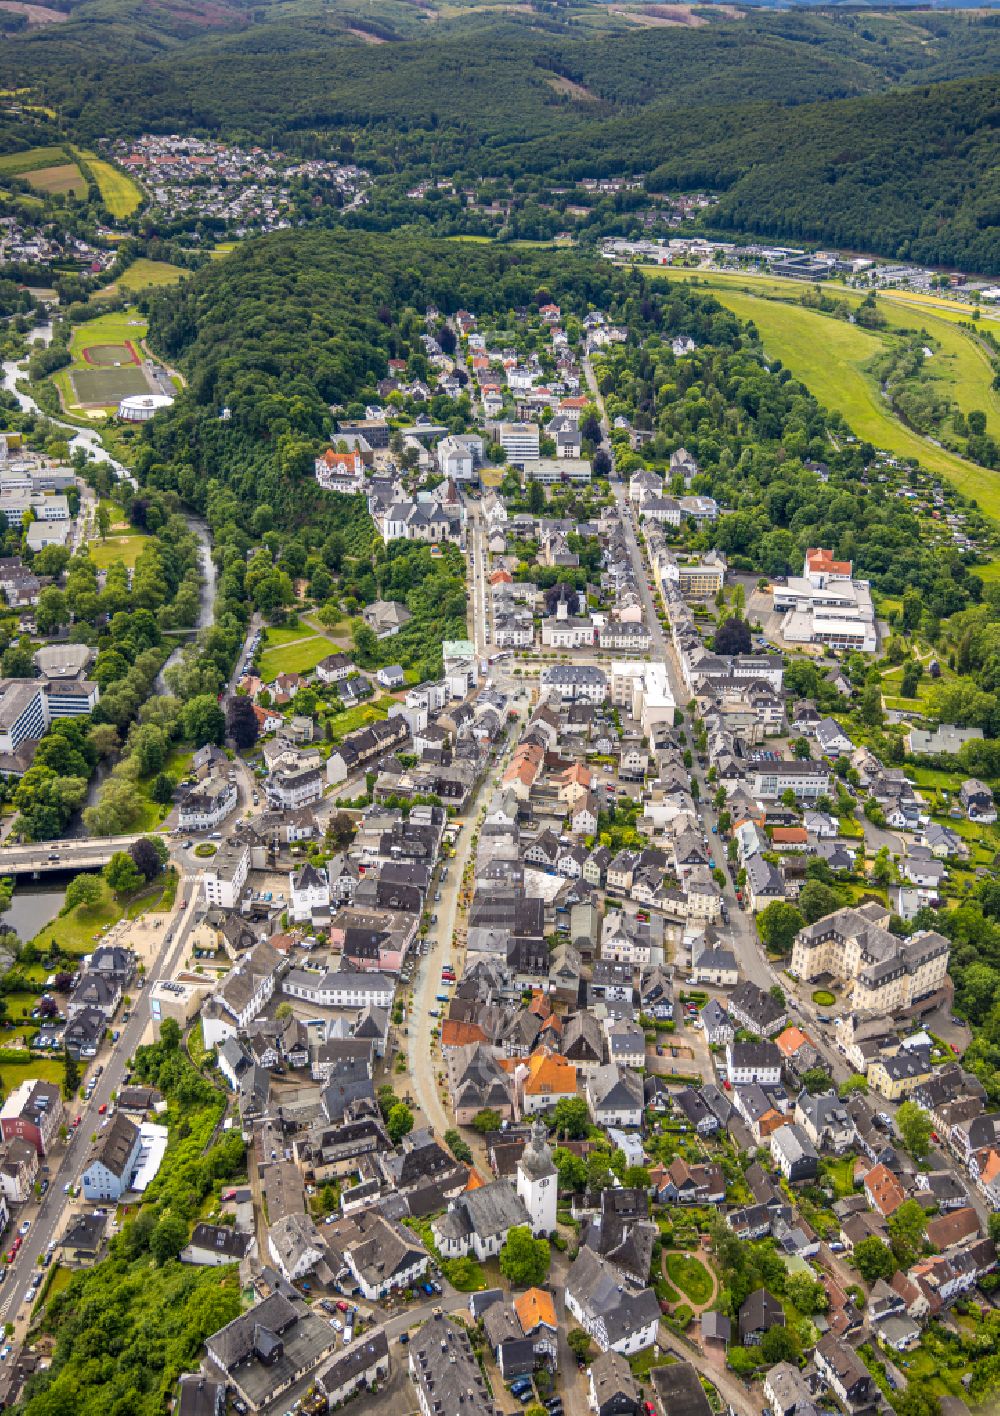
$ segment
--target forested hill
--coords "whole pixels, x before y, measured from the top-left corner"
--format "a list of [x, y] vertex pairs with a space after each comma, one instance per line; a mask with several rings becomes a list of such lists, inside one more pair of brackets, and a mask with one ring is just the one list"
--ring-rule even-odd
[[568, 177], [603, 171], [647, 170], [649, 190], [710, 187], [725, 193], [712, 221], [728, 228], [883, 252], [899, 257], [993, 273], [1000, 271], [1000, 206], [997, 199], [997, 154], [1000, 141], [1000, 88], [995, 79], [974, 79], [956, 83], [900, 89], [884, 95], [788, 108], [777, 103], [725, 108], [703, 107], [678, 114], [660, 103], [627, 120], [609, 121], [555, 142], [538, 143], [518, 152], [511, 169], [547, 171], [559, 156]]
[[[201, 11], [192, 0], [150, 8], [139, 0], [79, 0], [67, 22], [0, 45], [0, 88], [32, 90], [55, 109], [62, 136], [87, 142], [146, 131], [213, 134], [315, 156], [352, 156], [378, 179], [387, 204], [350, 214], [350, 223], [393, 226], [414, 217], [434, 223], [430, 204], [406, 207], [406, 192], [423, 180], [451, 178], [461, 193], [498, 178], [486, 200], [503, 197], [504, 182], [540, 197], [570, 178], [643, 173], [648, 189], [710, 188], [722, 194], [717, 223], [724, 229], [852, 247], [993, 274], [1000, 272], [996, 171], [1000, 14], [817, 10], [715, 16], [706, 25], [636, 31], [624, 18], [583, 2], [561, 11], [541, 0], [531, 12], [499, 15], [477, 5], [436, 15], [433, 0], [416, 7], [397, 0], [367, 0], [363, 19], [350, 0], [221, 1]], [[359, 33], [390, 40], [378, 45], [360, 43]]]
[[[937, 615], [963, 608], [979, 583], [957, 556], [945, 560], [938, 545], [924, 542], [920, 515], [881, 488], [861, 484], [867, 457], [838, 414], [825, 414], [809, 391], [781, 367], [769, 367], [753, 327], [743, 324], [705, 288], [653, 278], [574, 252], [463, 244], [423, 238], [289, 230], [244, 245], [233, 258], [198, 272], [185, 284], [155, 298], [151, 312], [151, 342], [187, 372], [189, 389], [144, 429], [136, 468], [141, 484], [175, 490], [209, 517], [228, 583], [246, 568], [246, 554], [269, 527], [268, 548], [294, 579], [332, 537], [331, 570], [348, 557], [359, 604], [374, 598], [373, 529], [363, 497], [338, 497], [319, 488], [313, 474], [315, 455], [331, 428], [331, 402], [351, 417], [362, 415], [391, 356], [419, 369], [429, 304], [444, 314], [463, 306], [517, 328], [517, 311], [556, 299], [569, 327], [594, 305], [635, 335], [602, 375], [622, 411], [650, 420], [653, 436], [640, 455], [623, 453], [632, 466], [664, 466], [676, 446], [688, 447], [705, 472], [705, 489], [734, 511], [715, 532], [743, 568], [787, 575], [810, 544], [835, 545], [890, 595], [917, 585]], [[425, 407], [432, 420], [458, 431], [469, 426], [469, 398], [434, 395]], [[676, 361], [670, 343], [680, 333], [695, 339], [697, 357]], [[810, 459], [827, 463], [836, 475], [827, 484], [802, 463]]]
[[[482, 312], [522, 307], [536, 301], [540, 291], [556, 291], [567, 312], [596, 307], [638, 318], [648, 298], [641, 273], [619, 270], [584, 255], [360, 233], [313, 231], [282, 233], [242, 245], [228, 260], [206, 268], [179, 287], [155, 297], [150, 310], [150, 343], [188, 374], [188, 390], [148, 427], [137, 470], [154, 485], [175, 487], [191, 504], [205, 509], [217, 484], [233, 490], [238, 514], [249, 522], [254, 507], [263, 499], [285, 525], [308, 522], [325, 502], [311, 476], [316, 441], [332, 427], [329, 407], [373, 400], [389, 358], [413, 353], [428, 303], [447, 313], [463, 306]], [[737, 322], [708, 295], [673, 287], [655, 297], [666, 310], [675, 307], [691, 316], [685, 329], [700, 341], [723, 329], [731, 339]]]

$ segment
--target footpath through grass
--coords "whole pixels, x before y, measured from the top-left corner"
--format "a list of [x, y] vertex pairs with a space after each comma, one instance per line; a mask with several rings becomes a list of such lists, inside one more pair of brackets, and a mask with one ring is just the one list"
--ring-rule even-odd
[[709, 1302], [715, 1291], [714, 1279], [700, 1259], [693, 1255], [674, 1251], [667, 1253], [665, 1260], [667, 1273], [672, 1284], [695, 1306], [701, 1306]]

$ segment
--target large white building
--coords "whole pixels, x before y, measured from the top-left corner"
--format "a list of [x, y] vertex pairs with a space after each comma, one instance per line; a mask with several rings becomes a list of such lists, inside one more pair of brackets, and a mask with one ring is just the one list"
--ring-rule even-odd
[[202, 878], [206, 900], [209, 905], [224, 909], [235, 909], [239, 902], [249, 873], [251, 857], [249, 843], [236, 837], [231, 837], [222, 844], [214, 857], [206, 863]]
[[181, 829], [199, 831], [211, 830], [221, 823], [238, 802], [238, 792], [236, 784], [218, 776], [212, 776], [191, 790], [180, 803], [178, 819]]
[[665, 662], [612, 661], [611, 670], [611, 701], [616, 706], [626, 708], [642, 726], [644, 734], [649, 737], [657, 725], [664, 723], [672, 726], [674, 721], [675, 700], [670, 684]]
[[172, 406], [174, 400], [173, 396], [162, 394], [129, 395], [121, 400], [118, 409], [118, 417], [123, 421], [137, 423], [150, 421], [159, 410]]
[[98, 684], [80, 677], [61, 679], [0, 679], [0, 775], [18, 777], [31, 765], [35, 745], [56, 718], [83, 716], [91, 712], [99, 700], [100, 692]]
[[511, 465], [523, 467], [526, 463], [539, 460], [539, 427], [532, 423], [502, 423], [498, 429], [498, 440]]
[[831, 649], [853, 649], [866, 653], [875, 653], [878, 646], [874, 611], [869, 582], [852, 579], [852, 562], [834, 560], [831, 551], [821, 548], [810, 548], [806, 553], [802, 576], [789, 576], [786, 583], [772, 585], [773, 604], [775, 612], [784, 612], [781, 628], [782, 637], [789, 643], [822, 644]]
[[329, 881], [325, 868], [318, 868], [307, 862], [301, 869], [290, 873], [291, 915], [296, 922], [312, 922], [317, 914], [328, 913], [331, 905], [331, 893]]

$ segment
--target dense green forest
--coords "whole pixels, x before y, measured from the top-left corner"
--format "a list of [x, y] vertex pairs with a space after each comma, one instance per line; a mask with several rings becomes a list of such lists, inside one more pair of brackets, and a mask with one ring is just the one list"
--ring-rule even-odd
[[[641, 173], [650, 192], [707, 187], [723, 193], [712, 219], [716, 228], [842, 245], [986, 272], [1000, 271], [1000, 245], [993, 165], [998, 109], [996, 74], [1000, 68], [1000, 17], [992, 13], [803, 11], [713, 17], [706, 26], [638, 30], [594, 7], [539, 7], [527, 17], [470, 8], [429, 25], [399, 0], [379, 0], [362, 14], [338, 3], [247, 6], [230, 0], [201, 15], [185, 2], [150, 11], [131, 0], [82, 0], [66, 23], [10, 40], [0, 50], [0, 84], [18, 89], [29, 83], [58, 111], [58, 126], [84, 142], [145, 131], [212, 133], [271, 144], [307, 154], [354, 157], [384, 181], [371, 206], [345, 220], [384, 229], [415, 219], [445, 230], [476, 230], [449, 208], [407, 207], [398, 200], [415, 179], [450, 176], [460, 191], [497, 176], [524, 192], [549, 192], [569, 178]], [[391, 41], [373, 46], [358, 42], [361, 32]], [[128, 51], [129, 63], [108, 63], [106, 55]]]
[[624, 172], [650, 168], [646, 186], [652, 190], [707, 187], [724, 193], [711, 218], [719, 226], [883, 252], [893, 256], [988, 271], [1000, 268], [1000, 217], [996, 202], [994, 159], [1000, 115], [1000, 95], [994, 80], [970, 80], [870, 97], [789, 108], [774, 103], [732, 108], [705, 107], [674, 115], [663, 102], [632, 118], [608, 120], [558, 143], [536, 143], [519, 152], [516, 164], [546, 171], [560, 154], [566, 176], [576, 177], [599, 169]]

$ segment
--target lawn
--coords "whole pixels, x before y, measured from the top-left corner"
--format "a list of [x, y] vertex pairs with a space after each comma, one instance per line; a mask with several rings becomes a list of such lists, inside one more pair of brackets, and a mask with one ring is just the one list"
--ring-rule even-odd
[[178, 880], [176, 872], [172, 868], [158, 877], [130, 901], [125, 912], [128, 919], [132, 920], [136, 919], [148, 911], [155, 912], [163, 912], [171, 908], [175, 899]]
[[99, 570], [105, 570], [113, 563], [120, 562], [130, 569], [134, 568], [137, 560], [149, 539], [143, 532], [131, 532], [123, 535], [109, 534], [106, 540], [94, 539], [88, 543], [88, 551], [91, 560]]
[[917, 703], [927, 699], [936, 681], [925, 672], [917, 683], [916, 693], [913, 698], [902, 698], [900, 691], [902, 686], [903, 667], [896, 667], [882, 675], [883, 693], [896, 696], [913, 711], [917, 711]]
[[104, 204], [113, 218], [124, 218], [130, 216], [142, 202], [143, 191], [132, 178], [111, 164], [88, 152], [78, 152], [77, 155], [87, 163], [97, 183]]
[[64, 1066], [61, 1058], [44, 1058], [25, 1053], [25, 1063], [0, 1061], [0, 1085], [6, 1097], [28, 1078], [53, 1082], [61, 1086], [64, 1078]]
[[[977, 500], [985, 513], [1000, 520], [1000, 485], [988, 472], [940, 448], [906, 428], [883, 404], [875, 381], [864, 367], [884, 348], [881, 336], [805, 307], [746, 293], [737, 286], [774, 291], [774, 283], [733, 276], [728, 282], [718, 275], [706, 275], [704, 283], [715, 290], [720, 302], [744, 320], [754, 321], [768, 354], [778, 357], [803, 382], [824, 406], [841, 411], [855, 434], [898, 456], [917, 459], [926, 469], [942, 474], [964, 494]], [[985, 373], [976, 361], [976, 388], [971, 406], [987, 407]], [[940, 322], [934, 333], [944, 343], [965, 338]], [[894, 309], [890, 315], [905, 324], [907, 312]], [[831, 288], [830, 294], [850, 299], [850, 293]], [[791, 293], [786, 286], [778, 286], [782, 295]], [[963, 360], [963, 371], [974, 366]], [[976, 353], [970, 342], [969, 355]]]
[[1000, 559], [996, 559], [984, 565], [972, 567], [972, 572], [987, 584], [990, 584], [1000, 580]]
[[122, 507], [118, 502], [102, 497], [99, 502], [98, 511], [103, 507], [110, 518], [110, 529], [128, 529], [129, 524], [126, 518]]
[[52, 944], [68, 953], [86, 954], [90, 952], [96, 942], [95, 935], [99, 935], [104, 926], [115, 923], [122, 915], [122, 909], [102, 880], [103, 900], [93, 909], [79, 906], [59, 916], [41, 929], [32, 942], [42, 953], [47, 953]]
[[387, 716], [388, 707], [394, 700], [386, 697], [371, 703], [360, 704], [335, 715], [330, 719], [334, 740], [339, 741], [348, 734]]
[[823, 1163], [823, 1175], [831, 1184], [838, 1199], [847, 1197], [854, 1193], [854, 1179], [853, 1175], [854, 1163], [854, 1156], [846, 1156], [836, 1161], [826, 1159]]
[[715, 1291], [715, 1284], [712, 1277], [701, 1260], [691, 1254], [670, 1251], [665, 1258], [667, 1273], [672, 1284], [684, 1294], [697, 1307], [709, 1302]]
[[828, 990], [822, 989], [813, 991], [812, 1000], [817, 1006], [824, 1007], [833, 1007], [836, 1003], [836, 995]]
[[919, 766], [915, 766], [908, 769], [909, 774], [917, 786], [952, 792], [958, 791], [964, 778], [964, 774], [957, 772], [950, 772]]
[[30, 1019], [31, 1011], [38, 1007], [38, 995], [33, 993], [16, 991], [5, 994], [4, 999], [7, 1009], [7, 1017], [12, 1021], [17, 1022], [22, 1019]]
[[281, 644], [265, 649], [260, 658], [259, 673], [264, 682], [270, 682], [281, 672], [309, 673], [319, 662], [334, 650], [334, 646], [324, 636], [299, 632], [296, 642]]
[[286, 645], [309, 636], [308, 635], [321, 632], [313, 626], [308, 625], [295, 618], [282, 625], [268, 627], [265, 632], [263, 643], [265, 649]]

